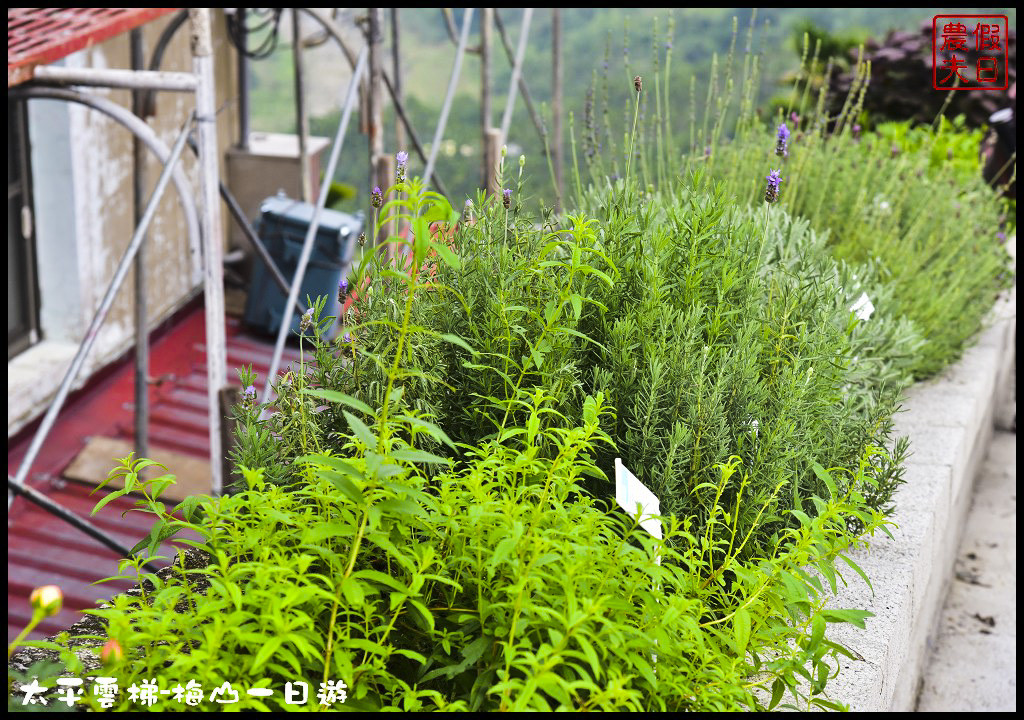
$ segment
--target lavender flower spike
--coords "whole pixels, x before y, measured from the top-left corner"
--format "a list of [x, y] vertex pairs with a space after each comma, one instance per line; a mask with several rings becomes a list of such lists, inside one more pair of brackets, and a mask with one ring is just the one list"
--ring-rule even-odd
[[787, 142], [790, 136], [790, 132], [785, 122], [784, 122], [779, 125], [777, 136], [776, 155], [784, 158], [788, 156]]
[[343, 277], [339, 282], [338, 291], [338, 299], [339, 303], [344, 303], [344, 299], [347, 293], [348, 287], [348, 283], [347, 279]]
[[408, 153], [405, 151], [400, 151], [396, 154], [397, 174], [397, 178], [398, 182], [404, 182], [408, 160]]
[[379, 186], [375, 186], [371, 194], [371, 203], [374, 208], [380, 208], [383, 203], [383, 194]]
[[507, 188], [503, 192], [503, 205], [506, 209], [510, 208], [511, 204], [512, 190]]
[[770, 204], [777, 202], [779, 195], [780, 184], [782, 180], [780, 171], [776, 170], [772, 170], [766, 178], [767, 182], [765, 194], [765, 201]]

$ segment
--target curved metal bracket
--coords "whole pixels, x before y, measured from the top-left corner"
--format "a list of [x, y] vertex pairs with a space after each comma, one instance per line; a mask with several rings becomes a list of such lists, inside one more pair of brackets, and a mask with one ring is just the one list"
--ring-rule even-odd
[[[172, 152], [156, 135], [151, 127], [128, 110], [109, 100], [66, 88], [25, 85], [9, 89], [8, 99], [49, 99], [82, 104], [109, 116], [136, 136], [149, 148], [161, 163], [167, 164]], [[188, 233], [193, 277], [199, 276], [202, 243], [198, 215], [191, 186], [181, 167], [175, 167], [171, 179], [175, 186], [184, 215]]]

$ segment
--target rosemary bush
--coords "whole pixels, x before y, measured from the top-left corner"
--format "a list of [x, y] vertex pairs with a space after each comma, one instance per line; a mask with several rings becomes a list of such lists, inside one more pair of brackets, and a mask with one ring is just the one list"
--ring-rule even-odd
[[[400, 391], [402, 406], [434, 423], [457, 443], [473, 447], [490, 440], [504, 441], [527, 428], [528, 414], [518, 395], [541, 389], [551, 399], [545, 412], [545, 426], [568, 428], [580, 423], [585, 399], [601, 392], [615, 412], [610, 445], [595, 449], [595, 464], [608, 474], [617, 455], [661, 497], [664, 511], [691, 518], [700, 532], [715, 509], [706, 490], [720, 464], [739, 456], [751, 478], [737, 516], [737, 531], [753, 535], [743, 552], [762, 557], [778, 544], [780, 533], [795, 522], [789, 510], [814, 513], [810, 498], [828, 493], [814, 466], [853, 469], [868, 446], [890, 446], [891, 414], [921, 342], [910, 325], [887, 316], [887, 295], [868, 266], [856, 272], [831, 258], [818, 234], [778, 210], [768, 217], [728, 209], [723, 193], [701, 194], [699, 177], [694, 184], [642, 198], [625, 182], [587, 194], [582, 215], [536, 224], [516, 205], [479, 201], [453, 237], [448, 262], [426, 261], [428, 278], [411, 293], [402, 273], [376, 255], [367, 255], [352, 285], [363, 289], [351, 307], [348, 340], [331, 350], [314, 327], [317, 363], [309, 381], [320, 400], [339, 392], [371, 407], [381, 407], [389, 393]], [[296, 394], [280, 386], [282, 412], [271, 419], [279, 448], [338, 449], [351, 425], [343, 405], [328, 403], [315, 412], [312, 397], [306, 396], [303, 420], [294, 425]], [[874, 508], [883, 508], [900, 479], [903, 442], [895, 446], [894, 462], [881, 464], [867, 493]], [[857, 319], [850, 306], [868, 290], [880, 307], [868, 321]], [[398, 353], [410, 371], [398, 388], [389, 381], [390, 359]], [[239, 463], [266, 465], [265, 444], [237, 455]], [[243, 439], [260, 432], [254, 415], [242, 419]], [[607, 481], [591, 480], [587, 488], [600, 497], [612, 494]], [[427, 217], [427, 196], [414, 185], [411, 199]], [[268, 473], [286, 477], [289, 452]], [[461, 457], [428, 440], [426, 450]]]

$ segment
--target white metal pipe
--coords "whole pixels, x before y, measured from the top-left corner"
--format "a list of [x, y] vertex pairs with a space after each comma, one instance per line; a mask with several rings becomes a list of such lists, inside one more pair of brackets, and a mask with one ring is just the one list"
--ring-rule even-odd
[[[284, 346], [291, 324], [291, 317], [312, 251], [315, 237], [332, 179], [334, 175], [357, 94], [360, 79], [366, 68], [369, 50], [367, 45], [361, 52], [349, 84], [342, 114], [324, 177], [324, 181], [321, 185], [311, 221], [305, 237], [302, 250], [281, 319], [270, 369], [260, 403], [268, 402], [272, 382], [276, 375], [280, 364]], [[334, 288], [327, 288], [327, 292], [333, 292]]]
[[23, 485], [26, 477], [56, 419], [58, 414], [71, 390], [72, 385], [80, 372], [119, 289], [133, 263], [137, 251], [143, 240], [189, 135], [194, 114], [190, 115], [178, 137], [147, 204], [144, 213], [105, 293], [82, 342], [65, 375], [57, 392], [37, 430], [13, 480], [16, 485]]
[[211, 494], [220, 495], [223, 486], [222, 467], [221, 416], [219, 405], [219, 392], [227, 383], [225, 310], [223, 280], [223, 231], [221, 223], [219, 188], [219, 163], [217, 137], [214, 71], [209, 8], [190, 8], [189, 12], [194, 75], [196, 76], [196, 110], [197, 114], [201, 203], [201, 219], [204, 253], [204, 283], [208, 410], [209, 416], [210, 466], [212, 477]]
[[509, 131], [525, 53], [530, 25], [532, 18], [533, 8], [526, 7], [524, 12], [515, 60], [509, 87], [508, 95], [501, 126], [501, 145], [506, 145]]
[[197, 87], [196, 77], [190, 73], [139, 70], [83, 68], [71, 68], [62, 66], [45, 65], [34, 68], [33, 79], [40, 82], [127, 89], [193, 92]]
[[473, 8], [466, 8], [458, 46], [456, 52], [455, 60], [442, 110], [438, 120], [426, 168], [424, 172], [424, 181], [429, 183], [435, 164], [446, 125], [447, 119], [458, 81], [473, 15]]

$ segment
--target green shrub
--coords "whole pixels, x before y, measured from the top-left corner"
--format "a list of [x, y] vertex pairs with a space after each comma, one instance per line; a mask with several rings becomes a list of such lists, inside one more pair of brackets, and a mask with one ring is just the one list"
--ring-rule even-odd
[[[158, 500], [167, 478], [141, 483], [136, 472], [145, 464], [126, 458], [115, 472], [129, 489], [145, 493], [138, 506], [158, 517], [149, 548], [184, 529], [199, 535], [208, 566], [143, 577], [142, 593], [116, 596], [110, 606], [88, 612], [104, 620], [126, 659], [105, 669], [124, 688], [148, 681], [194, 680], [206, 694], [226, 681], [241, 694], [238, 710], [316, 709], [283, 704], [283, 683], [304, 680], [312, 685], [342, 680], [348, 693], [343, 710], [732, 710], [779, 703], [787, 689], [802, 706], [838, 707], [822, 693], [845, 650], [825, 638], [826, 623], [863, 623], [868, 612], [823, 608], [838, 579], [835, 564], [859, 537], [848, 532], [848, 517], [857, 516], [871, 532], [881, 526], [881, 516], [868, 510], [856, 492], [838, 488], [870, 483], [869, 463], [881, 456], [872, 448], [858, 469], [859, 480], [843, 483], [820, 467], [815, 468], [830, 489], [826, 499], [814, 498], [816, 518], [802, 514], [771, 553], [754, 561], [741, 560], [745, 538], [731, 522], [749, 479], [738, 458], [716, 468], [712, 522], [699, 534], [688, 520], [666, 517], [666, 543], [658, 542], [633, 520], [590, 497], [577, 482], [584, 473], [599, 473], [590, 456], [607, 438], [598, 426], [607, 411], [599, 397], [585, 401], [582, 427], [544, 428], [548, 398], [539, 392], [526, 399], [527, 425], [502, 444], [492, 442], [472, 451], [460, 470], [446, 469], [429, 482], [421, 466], [442, 461], [401, 440], [425, 427], [410, 417], [385, 421], [367, 413], [341, 454], [316, 454], [296, 459], [303, 477], [288, 488], [265, 483], [261, 472], [242, 468], [249, 489], [235, 496], [191, 499], [173, 510], [187, 519], [177, 519]], [[271, 688], [275, 694], [261, 700], [243, 694], [250, 687]], [[148, 709], [122, 695], [113, 710]], [[734, 504], [723, 501], [728, 488], [739, 489]], [[209, 701], [182, 710], [218, 709]], [[167, 698], [150, 709], [166, 711]], [[425, 432], [443, 442], [436, 428]]]
[[[664, 512], [692, 518], [699, 532], [709, 520], [713, 505], [702, 491], [731, 456], [740, 457], [752, 478], [738, 516], [738, 531], [754, 535], [744, 551], [761, 557], [775, 547], [781, 529], [794, 523], [789, 510], [813, 512], [809, 497], [828, 494], [813, 466], [854, 468], [866, 447], [890, 445], [891, 414], [921, 342], [911, 326], [890, 318], [891, 299], [867, 266], [858, 274], [831, 259], [822, 240], [803, 223], [776, 211], [765, 226], [764, 216], [728, 211], [722, 192], [707, 197], [688, 187], [639, 198], [622, 182], [617, 190], [592, 191], [585, 200], [586, 215], [537, 226], [514, 207], [482, 201], [475, 204], [475, 222], [463, 224], [453, 238], [455, 262], [437, 263], [412, 297], [400, 274], [374, 255], [367, 256], [352, 285], [365, 288], [353, 306], [350, 342], [335, 349], [317, 341], [312, 383], [378, 408], [396, 387], [388, 381], [390, 364], [381, 360], [401, 354], [403, 367], [415, 368], [400, 384], [402, 406], [433, 421], [458, 443], [474, 446], [525, 427], [526, 415], [518, 393], [542, 389], [550, 398], [550, 422], [572, 427], [579, 423], [585, 398], [602, 392], [617, 416], [609, 432], [614, 445], [596, 450], [595, 462], [608, 474], [617, 455], [661, 497]], [[340, 406], [327, 406], [315, 414], [310, 400], [300, 422], [293, 394], [284, 389], [282, 412], [270, 419], [278, 448], [338, 448], [349, 422]], [[874, 508], [884, 507], [900, 478], [901, 444], [893, 462], [880, 471], [869, 494]], [[867, 322], [856, 319], [850, 306], [867, 290], [878, 308]], [[261, 449], [237, 455], [243, 465], [266, 464]], [[593, 480], [587, 487], [598, 496], [610, 496], [608, 484]], [[242, 422], [244, 438], [254, 433], [255, 416]], [[273, 477], [287, 476], [287, 468], [275, 467]]]

